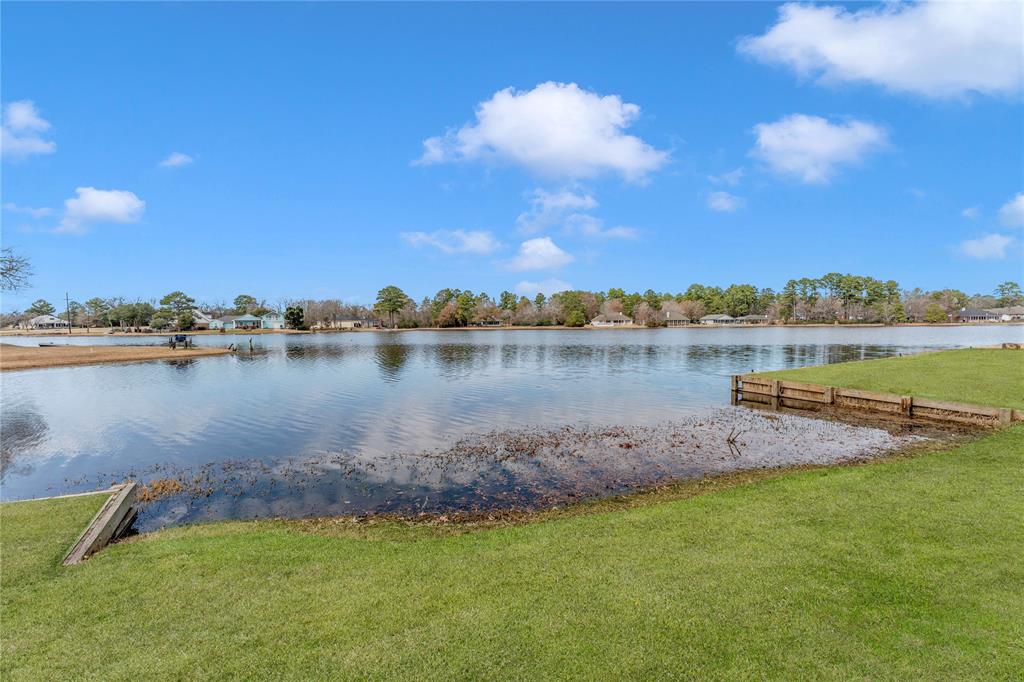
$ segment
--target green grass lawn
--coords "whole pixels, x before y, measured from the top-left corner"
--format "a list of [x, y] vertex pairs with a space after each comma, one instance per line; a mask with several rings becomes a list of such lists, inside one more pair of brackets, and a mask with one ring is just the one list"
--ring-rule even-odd
[[280, 522], [221, 523], [179, 528], [110, 547], [78, 567], [59, 568], [60, 557], [102, 501], [99, 497], [0, 506], [0, 548], [2, 556], [3, 679], [262, 677], [362, 677], [574, 679], [637, 678], [1013, 679], [1024, 667], [1024, 428], [1016, 426], [949, 450], [858, 466], [800, 471], [709, 494], [621, 511], [592, 514], [457, 535], [403, 534], [384, 524], [379, 537], [363, 528], [360, 538], [305, 531], [307, 524]]
[[1024, 351], [993, 349], [965, 349], [916, 355], [810, 367], [767, 373], [776, 378], [843, 387], [983, 405], [1024, 409]]
[[[1019, 679], [1024, 666], [1024, 424], [973, 440], [856, 466], [736, 475], [542, 517], [536, 522], [477, 530], [396, 523], [227, 522], [170, 529], [109, 547], [79, 566], [60, 567], [61, 557], [103, 501], [99, 496], [0, 505], [0, 679], [264, 678], [574, 679]], [[960, 352], [831, 367], [795, 373], [806, 381], [867, 381], [865, 368], [884, 369], [865, 388], [1021, 407], [1019, 366], [987, 351]]]

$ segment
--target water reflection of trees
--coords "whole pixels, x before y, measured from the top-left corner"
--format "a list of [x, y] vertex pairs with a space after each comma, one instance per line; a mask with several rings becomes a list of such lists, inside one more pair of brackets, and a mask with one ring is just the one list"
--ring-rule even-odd
[[23, 458], [29, 450], [41, 442], [48, 434], [48, 425], [42, 415], [29, 403], [5, 407], [0, 413], [0, 481], [5, 480], [7, 476], [12, 474], [25, 475], [31, 471], [31, 467], [26, 462], [18, 460]]
[[443, 375], [454, 378], [466, 377], [477, 371], [485, 369], [491, 362], [495, 353], [495, 346], [480, 344], [461, 344], [448, 343], [435, 345], [431, 349], [433, 363], [439, 367]]
[[413, 347], [406, 344], [396, 343], [386, 343], [375, 346], [375, 360], [383, 380], [391, 382], [398, 381], [405, 366], [413, 352]]

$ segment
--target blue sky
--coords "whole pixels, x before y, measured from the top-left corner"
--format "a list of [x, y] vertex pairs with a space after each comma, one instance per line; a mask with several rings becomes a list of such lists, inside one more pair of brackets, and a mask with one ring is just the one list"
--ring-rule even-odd
[[782, 6], [766, 4], [171, 4], [2, 4], [3, 242], [33, 259], [33, 289], [4, 297], [3, 309], [23, 308], [35, 298], [157, 297], [176, 288], [211, 303], [246, 292], [271, 301], [300, 296], [371, 302], [378, 288], [393, 282], [418, 299], [446, 286], [488, 291], [575, 288], [681, 291], [693, 282], [781, 287], [788, 278], [846, 271], [899, 280], [903, 286], [989, 292], [1001, 281], [1022, 278], [1024, 162], [1020, 5]]

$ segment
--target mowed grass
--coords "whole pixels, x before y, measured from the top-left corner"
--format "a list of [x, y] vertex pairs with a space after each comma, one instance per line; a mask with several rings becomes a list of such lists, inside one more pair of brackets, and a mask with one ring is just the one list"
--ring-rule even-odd
[[798, 381], [974, 404], [1024, 409], [1024, 351], [996, 349], [964, 349], [921, 354], [912, 356], [879, 359], [810, 367], [766, 373], [776, 378]]
[[77, 567], [59, 568], [60, 557], [102, 501], [100, 497], [0, 505], [2, 679], [278, 678], [535, 679], [1018, 679], [1024, 667], [1024, 426], [1019, 425], [955, 447], [863, 465], [793, 472], [709, 494], [641, 507], [453, 535], [360, 528], [361, 537], [308, 532], [308, 524], [281, 522], [220, 523], [177, 528], [112, 546]]

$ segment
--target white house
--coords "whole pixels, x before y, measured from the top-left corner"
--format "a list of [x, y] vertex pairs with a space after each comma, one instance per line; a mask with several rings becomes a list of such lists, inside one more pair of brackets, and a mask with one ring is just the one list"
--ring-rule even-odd
[[600, 314], [591, 321], [591, 325], [595, 327], [613, 327], [629, 325], [633, 322], [631, 318], [618, 312], [607, 314]]
[[260, 316], [248, 314], [227, 316], [215, 319], [210, 321], [209, 329], [240, 330], [285, 330], [284, 316], [276, 311], [272, 311]]
[[998, 316], [1000, 321], [1007, 322], [1024, 320], [1024, 306], [1011, 306], [1007, 307], [987, 309], [988, 312]]
[[737, 321], [732, 316], [725, 314], [713, 314], [709, 315], [706, 315], [700, 318], [700, 324], [705, 325], [716, 325], [733, 324]]
[[30, 329], [45, 329], [68, 328], [68, 322], [53, 315], [46, 314], [34, 317], [26, 322], [20, 324], [18, 327]]

